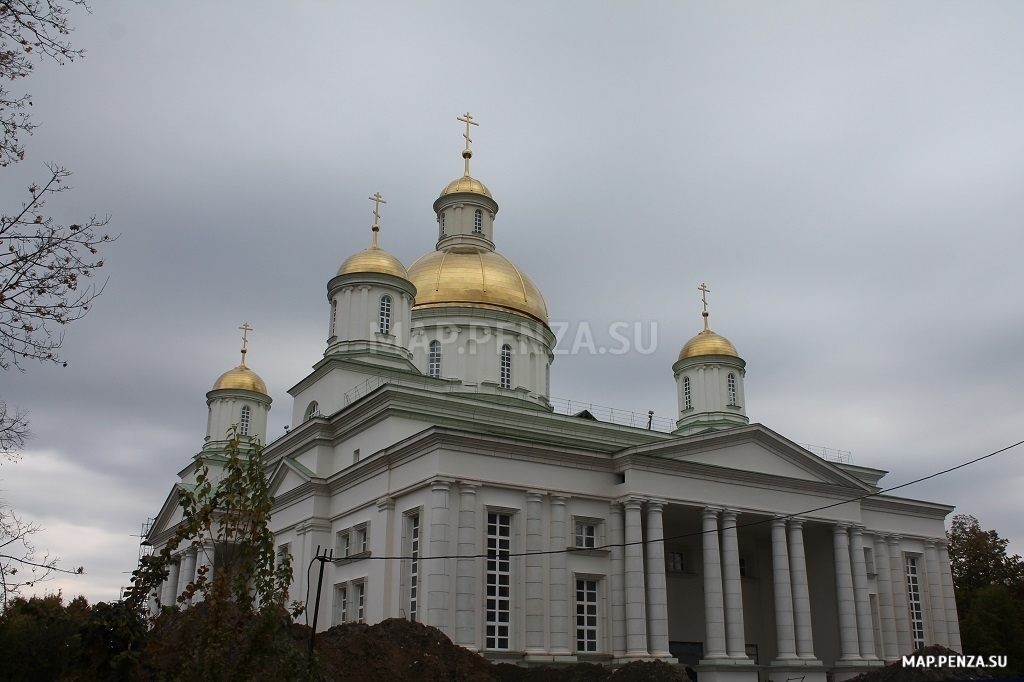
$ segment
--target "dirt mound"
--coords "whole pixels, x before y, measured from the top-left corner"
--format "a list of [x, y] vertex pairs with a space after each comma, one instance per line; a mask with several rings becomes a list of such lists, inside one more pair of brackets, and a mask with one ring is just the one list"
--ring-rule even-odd
[[[454, 644], [439, 629], [403, 619], [389, 619], [375, 625], [348, 623], [334, 627], [317, 635], [315, 647], [322, 682], [665, 682], [690, 682], [682, 667], [660, 662], [634, 662], [616, 669], [589, 663], [579, 663], [566, 666], [525, 668], [506, 663], [494, 665], [480, 656]], [[292, 632], [296, 645], [305, 648], [309, 633], [307, 626], [294, 625]]]
[[[991, 675], [983, 668], [956, 668], [950, 667], [936, 668], [903, 667], [901, 660], [853, 678], [847, 682], [926, 682], [948, 680], [991, 679]], [[955, 656], [959, 653], [938, 645], [933, 645], [914, 652], [913, 656]]]

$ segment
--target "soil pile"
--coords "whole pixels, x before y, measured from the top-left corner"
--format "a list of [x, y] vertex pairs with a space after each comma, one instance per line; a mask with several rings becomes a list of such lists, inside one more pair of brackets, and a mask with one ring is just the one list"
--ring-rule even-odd
[[[389, 619], [374, 625], [348, 623], [334, 627], [317, 635], [315, 646], [320, 680], [326, 682], [690, 682], [683, 668], [662, 662], [634, 662], [615, 669], [591, 663], [579, 663], [566, 666], [525, 668], [505, 663], [496, 665], [453, 643], [439, 629], [403, 619]], [[292, 631], [296, 646], [304, 648], [308, 642], [309, 628], [295, 624]]]

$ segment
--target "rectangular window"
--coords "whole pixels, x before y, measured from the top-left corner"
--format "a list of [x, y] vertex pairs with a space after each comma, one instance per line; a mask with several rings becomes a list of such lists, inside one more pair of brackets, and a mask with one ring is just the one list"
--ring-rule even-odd
[[347, 615], [347, 587], [344, 585], [336, 585], [334, 589], [334, 596], [332, 624], [337, 625], [345, 622]]
[[354, 449], [353, 452], [353, 463], [358, 463], [360, 460], [360, 449]]
[[866, 571], [867, 575], [875, 575], [876, 572], [873, 554], [873, 549], [869, 547], [864, 547], [864, 556]]
[[486, 626], [485, 648], [492, 650], [506, 650], [510, 649], [511, 583], [510, 557], [511, 549], [511, 526], [512, 518], [510, 514], [488, 513], [487, 518], [486, 612]]
[[576, 584], [576, 647], [578, 652], [585, 653], [596, 653], [598, 649], [598, 601], [597, 580], [585, 580], [577, 579]]
[[365, 582], [358, 582], [353, 585], [354, 592], [355, 608], [355, 620], [357, 623], [361, 623], [365, 622], [365, 615], [364, 611], [365, 607]]
[[410, 559], [409, 570], [409, 619], [414, 622], [418, 619], [418, 591], [419, 585], [418, 562], [420, 547], [420, 517], [418, 513], [409, 517], [408, 521], [409, 527], [409, 555]]
[[347, 530], [336, 533], [336, 555], [341, 558], [349, 556], [351, 540], [350, 532]]
[[920, 588], [917, 557], [906, 556], [906, 569], [908, 596], [908, 608], [912, 634], [913, 646], [915, 651], [924, 647], [924, 624]]
[[596, 524], [592, 523], [578, 521], [575, 523], [574, 546], [578, 548], [583, 548], [592, 549], [596, 547], [596, 538], [597, 528]]
[[739, 562], [740, 576], [743, 577], [748, 577], [748, 571], [746, 558], [739, 558]]
[[353, 551], [356, 553], [363, 553], [368, 551], [368, 547], [369, 527], [367, 523], [354, 529], [354, 534]]
[[666, 572], [685, 573], [687, 568], [685, 558], [683, 552], [673, 552], [675, 551], [666, 553]]
[[279, 566], [284, 559], [291, 557], [290, 543], [286, 543], [278, 546], [277, 551], [277, 558]]

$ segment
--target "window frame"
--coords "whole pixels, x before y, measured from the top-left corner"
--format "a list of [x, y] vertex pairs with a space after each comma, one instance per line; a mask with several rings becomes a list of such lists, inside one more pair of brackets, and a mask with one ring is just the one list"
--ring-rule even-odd
[[474, 221], [473, 234], [483, 234], [483, 213], [481, 209], [476, 209], [474, 213]]
[[689, 376], [684, 375], [683, 382], [683, 394], [684, 410], [689, 410], [693, 408], [692, 399], [692, 392], [691, 381]]
[[499, 381], [500, 388], [507, 390], [512, 390], [512, 350], [510, 344], [503, 344], [501, 348], [501, 353]]
[[242, 406], [240, 411], [239, 430], [239, 435], [248, 437], [251, 420], [251, 407], [247, 404]]
[[386, 336], [391, 336], [393, 300], [389, 293], [381, 294], [379, 301], [379, 309], [378, 332]]
[[737, 381], [734, 373], [730, 372], [727, 376], [727, 384], [728, 406], [738, 406], [737, 389]]
[[428, 345], [428, 376], [435, 378], [441, 378], [441, 361], [442, 356], [441, 347], [441, 342], [435, 338]]

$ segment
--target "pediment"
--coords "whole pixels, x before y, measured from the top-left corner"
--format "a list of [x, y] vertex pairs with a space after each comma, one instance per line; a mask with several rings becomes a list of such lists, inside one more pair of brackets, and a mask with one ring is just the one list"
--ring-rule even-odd
[[183, 518], [182, 510], [179, 501], [179, 495], [183, 483], [175, 483], [165, 500], [150, 529], [148, 536], [150, 539], [159, 537], [162, 534], [174, 528]]
[[872, 491], [866, 483], [760, 424], [686, 437], [651, 445], [636, 447], [624, 452], [739, 471], [749, 474], [777, 477]]
[[275, 497], [279, 496], [310, 481], [314, 478], [311, 471], [291, 458], [283, 458], [278, 464], [270, 478], [270, 494]]

